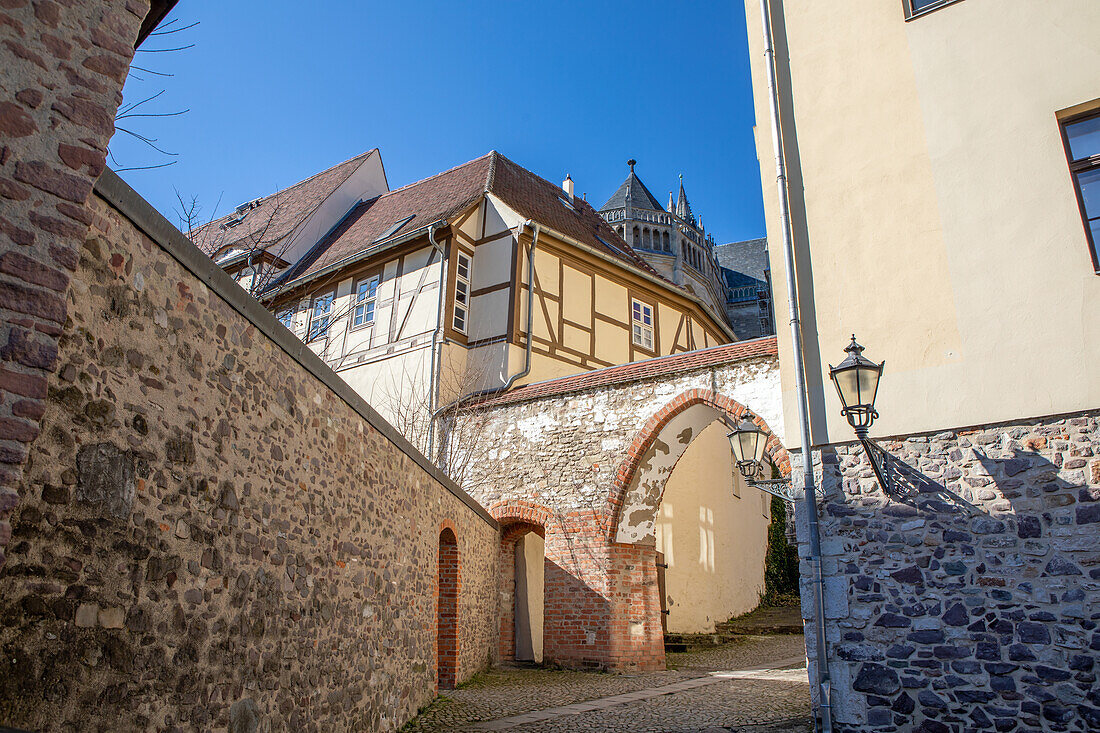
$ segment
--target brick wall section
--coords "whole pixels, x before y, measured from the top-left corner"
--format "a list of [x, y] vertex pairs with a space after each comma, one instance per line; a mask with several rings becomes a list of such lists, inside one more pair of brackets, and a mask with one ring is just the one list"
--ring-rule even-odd
[[18, 501], [17, 491], [29, 445], [39, 434], [48, 379], [57, 365], [58, 338], [66, 317], [66, 293], [90, 219], [84, 205], [105, 162], [106, 146], [114, 130], [113, 120], [141, 22], [149, 9], [145, 0], [132, 0], [100, 3], [8, 0], [0, 4], [0, 206], [0, 567], [10, 535], [9, 514]]
[[454, 530], [447, 521], [439, 536], [437, 583], [437, 685], [439, 690], [454, 689], [457, 679], [459, 639], [458, 612], [458, 601], [460, 593], [461, 560], [459, 554], [458, 543]]
[[[250, 321], [102, 199], [92, 197], [92, 233], [80, 253], [59, 349], [59, 368], [45, 403], [41, 434], [31, 445], [6, 566], [0, 574], [0, 721], [23, 728], [223, 729], [255, 714], [271, 730], [395, 730], [435, 695], [436, 576], [440, 526], [454, 527], [459, 557], [480, 559], [462, 566], [456, 679], [463, 680], [485, 665], [497, 647], [497, 526], [429, 473], [422, 458], [388, 437], [380, 419], [335, 392], [330, 372], [308, 371], [274, 340], [281, 328], [268, 313]], [[211, 265], [211, 280], [227, 284], [226, 299], [244, 295]]]
[[[891, 500], [879, 489], [863, 451], [855, 445], [834, 446], [815, 456], [817, 473], [827, 493], [820, 524], [826, 580], [827, 643], [835, 694], [833, 703], [840, 730], [944, 732], [958, 730], [1100, 730], [1100, 685], [1097, 681], [1100, 642], [1100, 482], [1100, 412], [1093, 412], [885, 440], [880, 444], [904, 464], [904, 484], [914, 492], [908, 500]], [[798, 517], [799, 533], [805, 538], [805, 516]]]
[[[464, 488], [485, 505], [506, 529], [511, 522], [538, 526], [545, 539], [544, 659], [572, 667], [624, 670], [662, 668], [665, 661], [653, 542], [634, 545], [615, 542], [613, 527], [638, 460], [667, 421], [692, 405], [703, 403], [732, 416], [748, 414], [745, 405], [752, 407], [761, 425], [781, 425], [779, 377], [773, 339], [700, 352], [587, 373], [526, 387], [480, 407], [493, 443], [484, 470]], [[501, 657], [513, 654], [510, 626], [513, 616], [511, 589], [501, 586]], [[785, 467], [788, 461], [777, 436], [772, 437], [773, 457]], [[507, 548], [501, 548], [502, 576], [510, 571], [503, 565]]]

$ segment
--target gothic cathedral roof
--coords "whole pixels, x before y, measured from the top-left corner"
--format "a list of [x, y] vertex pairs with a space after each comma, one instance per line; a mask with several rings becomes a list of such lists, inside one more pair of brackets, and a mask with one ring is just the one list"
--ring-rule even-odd
[[600, 210], [603, 211], [625, 207], [629, 195], [631, 208], [635, 208], [664, 211], [664, 208], [636, 175], [634, 171], [634, 161], [630, 161], [630, 173], [626, 179]]

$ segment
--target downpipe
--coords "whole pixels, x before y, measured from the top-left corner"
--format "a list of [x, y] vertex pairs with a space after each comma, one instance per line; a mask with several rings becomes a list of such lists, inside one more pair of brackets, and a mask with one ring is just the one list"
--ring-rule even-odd
[[[521, 371], [510, 376], [504, 385], [460, 396], [446, 405], [435, 409], [431, 412], [430, 419], [431, 434], [434, 439], [434, 427], [439, 416], [451, 409], [463, 400], [480, 398], [507, 391], [520, 379], [528, 375], [532, 367], [534, 286], [534, 257], [539, 237], [541, 226], [529, 218], [520, 226], [516, 236], [517, 246], [524, 230], [529, 227], [533, 229], [532, 243], [528, 249], [528, 287], [526, 331], [525, 365]], [[440, 463], [436, 456], [435, 461], [437, 465]]]
[[440, 276], [438, 292], [437, 319], [437, 327], [433, 334], [430, 373], [429, 394], [429, 412], [430, 416], [428, 443], [428, 456], [433, 456], [435, 451], [435, 428], [434, 413], [439, 397], [439, 373], [441, 369], [441, 353], [445, 322], [445, 297], [448, 268], [446, 252], [442, 245], [434, 238], [439, 225], [445, 226], [447, 221], [429, 225], [428, 239], [431, 244], [440, 255]]
[[760, 0], [764, 40], [765, 64], [768, 82], [771, 123], [784, 252], [793, 362], [795, 367], [799, 422], [802, 451], [804, 502], [807, 515], [810, 552], [809, 563], [811, 571], [814, 600], [814, 631], [816, 651], [818, 699], [821, 729], [825, 733], [831, 733], [831, 683], [827, 659], [824, 610], [824, 585], [818, 511], [813, 470], [812, 451], [808, 412], [808, 397], [800, 323], [792, 229], [790, 219], [788, 193], [781, 129], [780, 106], [776, 76], [770, 14], [769, 0]]

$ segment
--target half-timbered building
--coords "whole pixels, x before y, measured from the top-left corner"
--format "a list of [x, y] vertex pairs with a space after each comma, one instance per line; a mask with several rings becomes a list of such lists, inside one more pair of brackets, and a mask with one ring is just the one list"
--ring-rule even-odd
[[571, 179], [559, 188], [495, 152], [391, 192], [376, 149], [264, 199], [252, 201], [196, 233], [196, 240], [215, 260], [238, 273], [243, 286], [262, 274], [267, 280], [259, 295], [287, 326], [384, 413], [389, 400], [423, 399], [434, 408], [471, 393], [498, 390], [588, 370], [728, 343], [737, 339], [713, 297], [680, 287], [628, 245], [591, 205], [573, 193]]

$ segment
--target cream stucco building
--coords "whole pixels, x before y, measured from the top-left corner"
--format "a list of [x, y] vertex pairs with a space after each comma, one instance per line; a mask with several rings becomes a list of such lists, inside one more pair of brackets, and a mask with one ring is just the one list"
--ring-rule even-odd
[[[1066, 723], [1100, 720], [1100, 711], [1056, 694], [1052, 678], [1067, 679], [1095, 655], [1097, 553], [1095, 496], [1100, 495], [1100, 275], [1096, 248], [1100, 203], [1100, 3], [1088, 0], [897, 0], [840, 4], [801, 0], [768, 0], [777, 86], [769, 87], [760, 1], [745, 0], [757, 124], [756, 135], [770, 243], [784, 240], [770, 102], [776, 99], [788, 194], [815, 477], [825, 496], [819, 512], [827, 668], [819, 669], [816, 647], [809, 650], [815, 694], [831, 689], [832, 716], [846, 730], [946, 731], [959, 720], [980, 730], [1057, 730]], [[874, 362], [885, 361], [869, 444], [856, 443], [828, 374], [854, 333]], [[787, 437], [801, 452], [795, 365], [790, 339], [779, 339]], [[805, 570], [816, 566], [807, 516], [799, 506], [804, 615], [813, 616]], [[772, 272], [785, 273], [784, 248], [772, 246]], [[788, 311], [787, 292], [776, 290], [776, 313]], [[884, 470], [873, 474], [871, 455]]]

